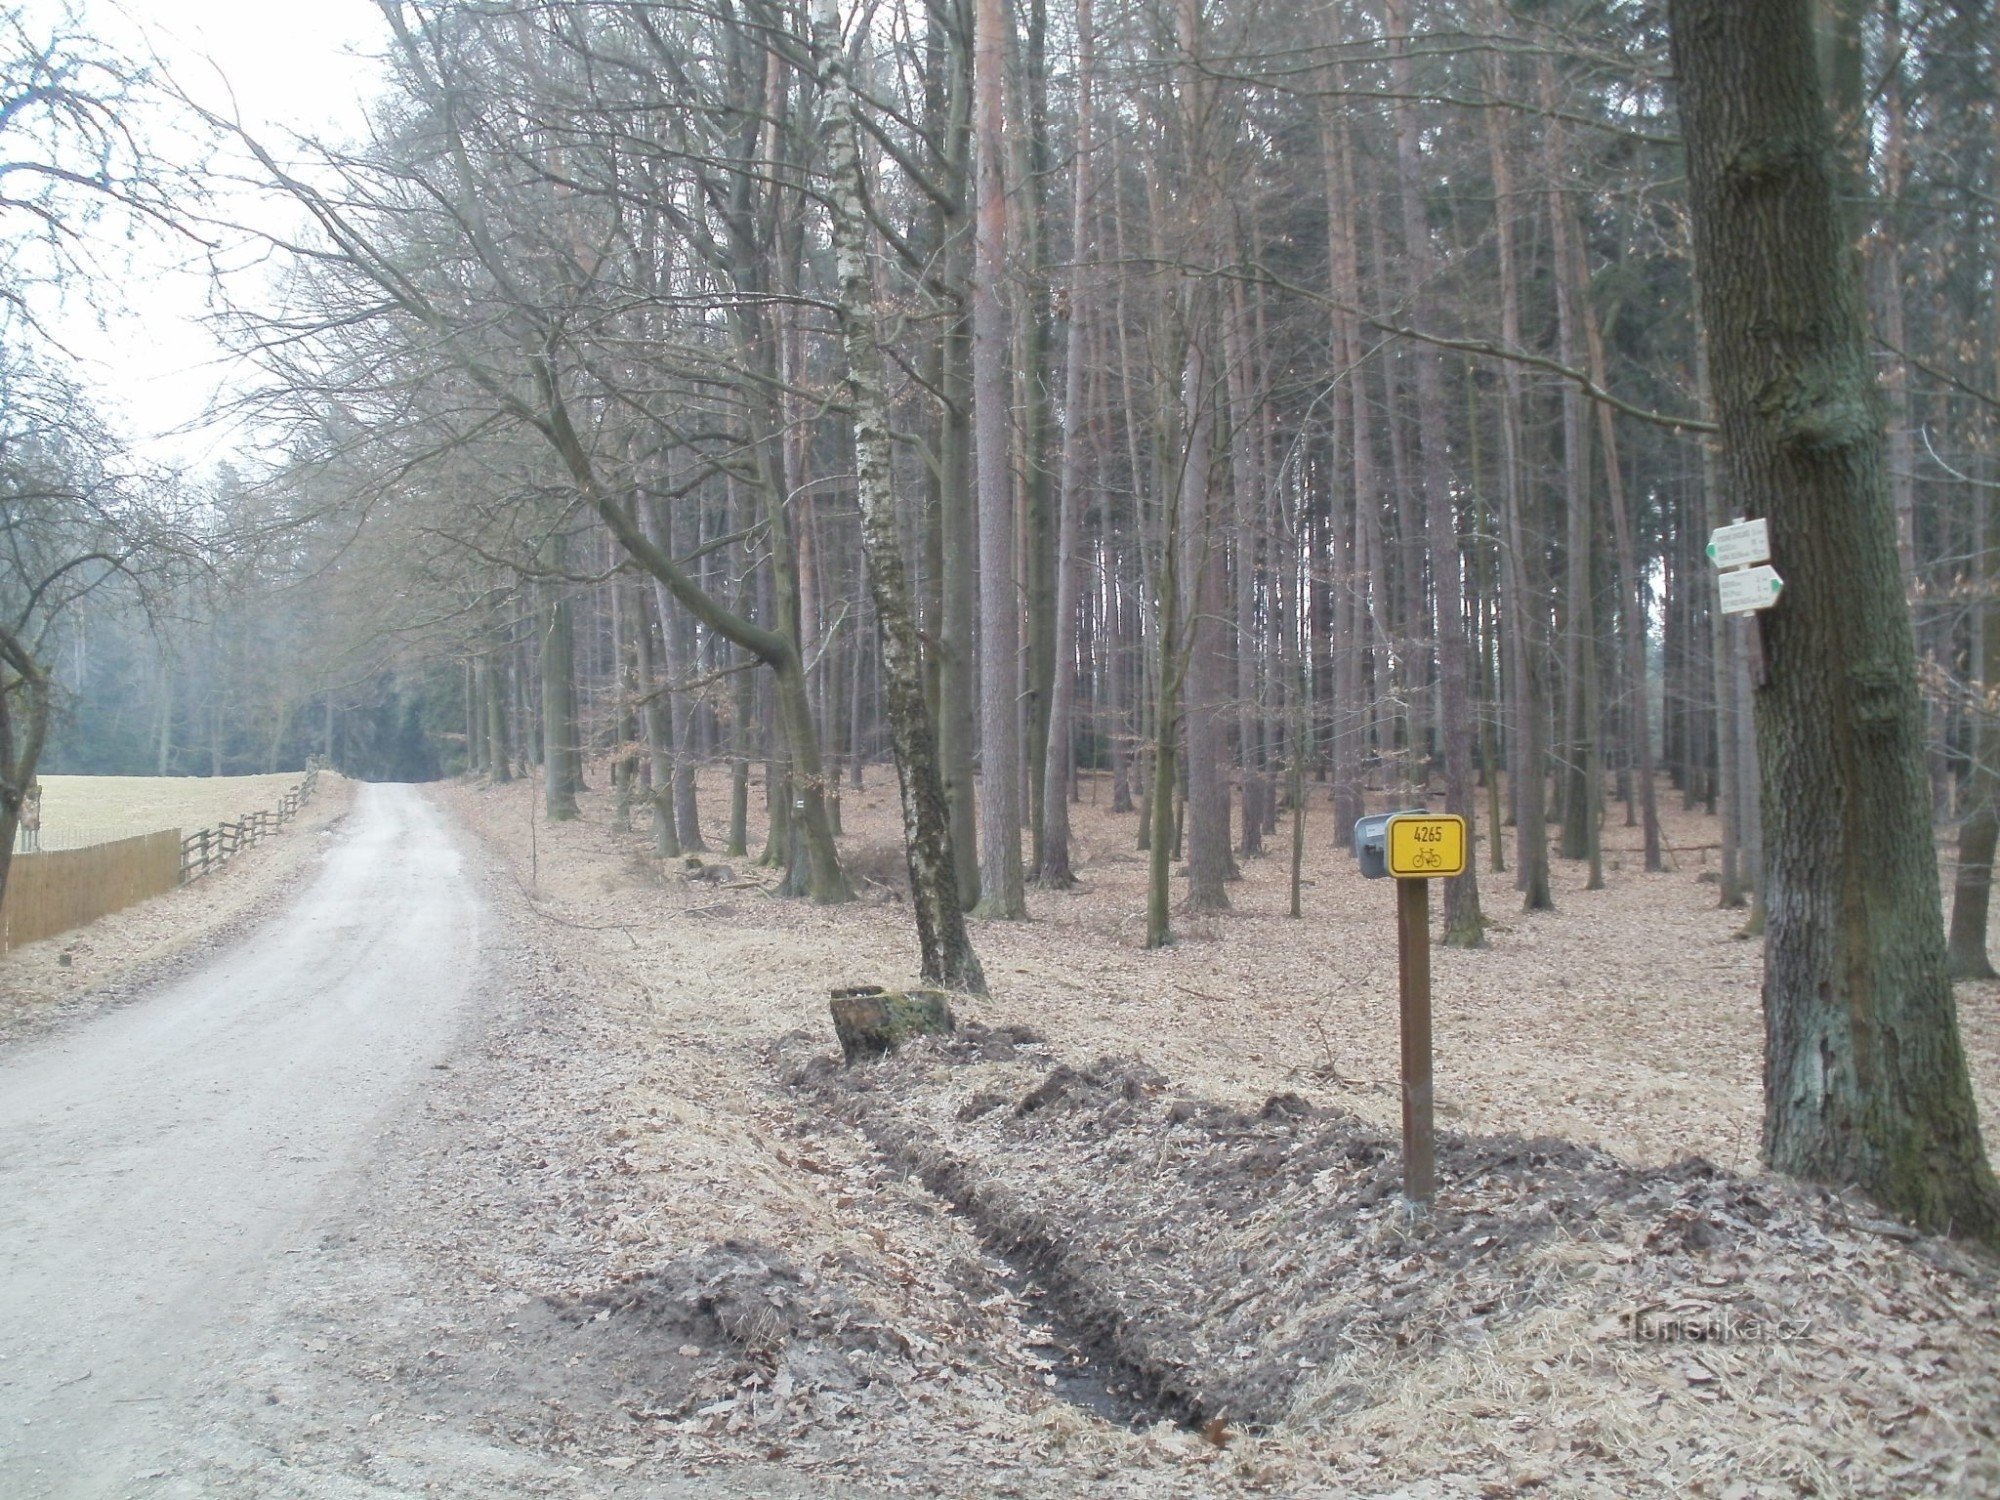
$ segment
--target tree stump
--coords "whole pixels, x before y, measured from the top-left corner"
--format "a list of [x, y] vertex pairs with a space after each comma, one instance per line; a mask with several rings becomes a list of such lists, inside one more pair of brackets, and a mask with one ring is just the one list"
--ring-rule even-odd
[[913, 1035], [952, 1033], [956, 1027], [945, 992], [937, 990], [892, 991], [873, 985], [832, 989], [830, 1010], [846, 1064], [889, 1053]]

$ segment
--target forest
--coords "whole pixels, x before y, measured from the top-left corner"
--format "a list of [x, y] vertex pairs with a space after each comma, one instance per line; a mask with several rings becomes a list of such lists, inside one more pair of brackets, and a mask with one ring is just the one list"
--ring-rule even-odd
[[[0, 0], [0, 1340], [0, 1490], [9, 1494], [1102, 1497], [1999, 1495], [2000, 991], [2000, 19], [1991, 0], [386, 0], [334, 7]], [[131, 397], [179, 320], [205, 340], [145, 407]], [[205, 60], [172, 27], [256, 44]]]
[[[1479, 858], [1443, 891], [1443, 942], [1477, 948], [1494, 914], [1551, 906], [1550, 861], [1576, 861], [1600, 884], [1606, 828], [1635, 828], [1645, 870], [1662, 867], [1667, 802], [1718, 815], [1718, 899], [1768, 940], [1767, 1008], [1832, 965], [1893, 1008], [1922, 1042], [1901, 1127], [1942, 1145], [1919, 1171], [1907, 1136], [1855, 1149], [1847, 1125], [1801, 1126], [1800, 1171], [1863, 1182], [1925, 1223], [1998, 1223], [1942, 973], [1983, 978], [2000, 764], [1992, 499], [2000, 480], [2000, 28], [1985, 0], [1662, 6], [1642, 0], [1400, 0], [1270, 7], [1213, 0], [940, 0], [903, 4], [383, 2], [382, 85], [366, 140], [268, 139], [67, 27], [48, 39], [10, 13], [2, 130], [42, 165], [7, 168], [15, 281], [87, 280], [75, 225], [111, 211], [252, 242], [280, 272], [270, 301], [230, 300], [222, 324], [249, 371], [232, 405], [258, 446], [213, 471], [163, 476], [124, 460], [19, 295], [7, 344], [4, 780], [45, 772], [219, 774], [296, 768], [315, 755], [360, 778], [533, 777], [548, 820], [573, 819], [587, 766], [650, 822], [658, 855], [717, 848], [782, 869], [784, 893], [824, 904], [853, 896], [838, 846], [844, 789], [891, 760], [902, 773], [913, 910], [927, 978], [983, 990], [972, 934], [1074, 881], [1069, 807], [1096, 776], [1149, 864], [1144, 945], [1169, 946], [1186, 914], [1227, 911], [1241, 864], [1344, 840], [1363, 811], [1435, 801], [1474, 826]], [[1770, 47], [1764, 83], [1716, 63], [1711, 130], [1755, 133], [1757, 103], [1792, 82], [1762, 166], [1720, 156], [1706, 208], [1687, 63], [1722, 36]], [[139, 96], [291, 215], [238, 225], [125, 121]], [[1787, 594], [1769, 614], [1722, 614], [1706, 545], [1714, 527], [1767, 514]], [[1830, 207], [1771, 227], [1715, 228], [1758, 182], [1799, 173]], [[1948, 953], [1906, 914], [1937, 901], [1931, 838], [1953, 851]], [[1794, 266], [1783, 312], [1754, 305], [1760, 254]], [[729, 778], [727, 823], [704, 827], [694, 792], [703, 767]], [[1793, 401], [1778, 460], [1745, 434]], [[1752, 370], [1777, 345], [1800, 374]], [[1866, 455], [1800, 468], [1794, 451]]]

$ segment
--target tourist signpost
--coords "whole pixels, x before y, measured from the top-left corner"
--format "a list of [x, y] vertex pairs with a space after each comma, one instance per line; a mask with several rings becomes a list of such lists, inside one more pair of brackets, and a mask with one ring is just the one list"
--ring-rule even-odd
[[1430, 960], [1430, 880], [1464, 874], [1469, 856], [1466, 821], [1459, 815], [1409, 811], [1363, 817], [1354, 828], [1354, 852], [1365, 877], [1395, 879], [1397, 892], [1404, 1196], [1413, 1207], [1427, 1206], [1435, 1197], [1436, 1185]]
[[1752, 613], [1775, 605], [1783, 587], [1783, 578], [1768, 564], [1771, 554], [1766, 520], [1759, 518], [1714, 528], [1706, 550], [1710, 559], [1721, 571], [1718, 576], [1719, 606], [1723, 614]]

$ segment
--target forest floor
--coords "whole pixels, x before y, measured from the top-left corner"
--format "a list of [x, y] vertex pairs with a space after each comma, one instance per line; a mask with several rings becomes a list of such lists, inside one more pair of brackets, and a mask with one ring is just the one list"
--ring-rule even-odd
[[[287, 827], [238, 854], [204, 878], [67, 932], [0, 955], [0, 1045], [44, 1030], [81, 1012], [128, 996], [213, 951], [261, 920], [274, 900], [295, 886], [353, 802], [353, 785], [335, 774], [322, 772], [315, 797]], [[287, 776], [235, 778], [46, 778], [45, 827], [77, 827], [93, 818], [111, 821], [115, 838], [175, 826], [197, 827], [241, 812], [273, 807], [299, 777]], [[112, 790], [93, 791], [73, 784], [102, 782]]]
[[[1399, 1205], [1392, 891], [1361, 878], [1315, 797], [1303, 921], [1289, 920], [1284, 859], [1246, 859], [1228, 915], [1182, 918], [1178, 947], [1141, 949], [1144, 871], [1131, 817], [1077, 808], [1078, 889], [1030, 894], [1030, 923], [973, 925], [994, 997], [960, 1004], [961, 1036], [850, 1071], [839, 1067], [825, 1007], [829, 987], [914, 979], [892, 777], [872, 768], [867, 791], [846, 793], [844, 855], [872, 898], [833, 909], [771, 898], [772, 873], [714, 854], [699, 875], [651, 859], [644, 834], [614, 830], [605, 793], [586, 793], [579, 823], [539, 824], [531, 785], [443, 787], [438, 794], [485, 840], [535, 941], [544, 996], [531, 1029], [487, 1044], [502, 1109], [485, 1121], [516, 1204], [487, 1218], [519, 1252], [477, 1274], [554, 1313], [550, 1353], [599, 1375], [594, 1387], [552, 1392], [516, 1441], [588, 1465], [629, 1494], [704, 1473], [739, 1478], [728, 1492], [1007, 1495], [1999, 1494], [2000, 1283], [1992, 1263], [1883, 1221], [1864, 1205], [1759, 1173], [1758, 951], [1703, 877], [1712, 822], [1669, 810], [1678, 870], [1641, 874], [1634, 830], [1611, 826], [1605, 891], [1558, 862], [1556, 912], [1522, 917], [1508, 878], [1479, 871], [1494, 924], [1489, 948], [1435, 955], [1442, 1193], [1428, 1222], [1407, 1223]], [[1958, 991], [1989, 1140], [2000, 1138], [2000, 987]], [[569, 1251], [537, 1250], [529, 1225], [561, 1222]], [[721, 778], [703, 790], [710, 835], [724, 826]]]

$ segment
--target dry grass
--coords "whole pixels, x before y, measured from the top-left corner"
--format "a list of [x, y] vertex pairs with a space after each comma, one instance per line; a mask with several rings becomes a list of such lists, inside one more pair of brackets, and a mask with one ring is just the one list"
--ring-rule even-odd
[[103, 841], [171, 828], [191, 831], [252, 812], [276, 808], [284, 794], [300, 782], [299, 772], [264, 775], [204, 778], [172, 777], [43, 776], [42, 832], [47, 847], [68, 847], [82, 839]]

